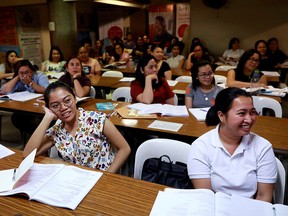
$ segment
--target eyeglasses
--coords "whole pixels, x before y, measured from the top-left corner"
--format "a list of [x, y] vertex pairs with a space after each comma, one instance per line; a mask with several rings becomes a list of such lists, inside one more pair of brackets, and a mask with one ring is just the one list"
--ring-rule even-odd
[[24, 75], [28, 75], [32, 72], [29, 70], [25, 71], [19, 71], [18, 74], [22, 76]]
[[60, 110], [61, 104], [62, 104], [66, 107], [68, 108], [69, 106], [70, 108], [73, 102], [72, 97], [68, 97], [64, 99], [63, 102], [59, 103], [57, 102], [50, 104], [49, 108], [50, 107], [52, 109], [57, 111]]
[[210, 72], [197, 75], [203, 79], [207, 77], [213, 77], [214, 75], [214, 74], [211, 70]]
[[259, 59], [251, 58], [248, 59], [248, 60], [253, 63], [257, 63], [257, 64], [261, 61]]

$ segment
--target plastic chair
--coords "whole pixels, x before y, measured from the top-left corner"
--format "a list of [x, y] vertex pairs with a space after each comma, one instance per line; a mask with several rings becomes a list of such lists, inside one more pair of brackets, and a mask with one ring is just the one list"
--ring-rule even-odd
[[274, 201], [274, 203], [283, 204], [284, 202], [285, 188], [286, 176], [286, 172], [284, 167], [281, 161], [276, 157], [277, 169], [277, 180], [275, 184], [273, 195]]
[[262, 114], [263, 116], [263, 108], [267, 108], [272, 109], [275, 113], [275, 117], [283, 118], [282, 117], [282, 108], [279, 102], [276, 100], [272, 98], [261, 96], [252, 96], [253, 100], [254, 106], [261, 116]]
[[118, 71], [107, 71], [103, 73], [102, 76], [105, 77], [120, 77], [120, 78], [124, 77], [122, 72]]
[[158, 158], [163, 155], [167, 155], [170, 157], [171, 161], [175, 162], [178, 161], [186, 164], [188, 156], [190, 149], [191, 146], [189, 144], [179, 141], [170, 139], [166, 139], [154, 138], [156, 139], [151, 139], [144, 142], [139, 146], [136, 152], [135, 158], [134, 171], [134, 178], [141, 179], [143, 165], [146, 159], [155, 157]]
[[174, 105], [178, 105], [178, 98], [177, 94], [174, 93]]
[[58, 155], [58, 151], [55, 146], [52, 146], [49, 151], [49, 157], [52, 158], [61, 160], [61, 159]]
[[222, 75], [214, 75], [215, 80], [215, 84], [218, 85], [218, 84], [222, 84], [226, 85], [227, 83], [227, 77], [226, 77]]
[[125, 102], [129, 102], [133, 99], [132, 98], [130, 93], [131, 89], [130, 87], [120, 87], [116, 89], [115, 90], [112, 94], [111, 100], [116, 101], [120, 98], [124, 98], [125, 100]]
[[92, 86], [91, 85], [89, 95], [91, 98], [95, 98], [96, 96], [96, 91], [94, 87]]
[[193, 83], [192, 82], [192, 77], [190, 76], [180, 76], [178, 77], [174, 80], [181, 82]]

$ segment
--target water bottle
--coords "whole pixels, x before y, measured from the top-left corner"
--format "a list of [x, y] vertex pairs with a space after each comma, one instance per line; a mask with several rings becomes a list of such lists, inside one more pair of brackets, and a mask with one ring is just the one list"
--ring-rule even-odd
[[260, 70], [256, 69], [253, 73], [253, 74], [250, 81], [250, 94], [253, 95], [258, 95], [260, 90], [261, 85], [260, 82], [261, 74]]

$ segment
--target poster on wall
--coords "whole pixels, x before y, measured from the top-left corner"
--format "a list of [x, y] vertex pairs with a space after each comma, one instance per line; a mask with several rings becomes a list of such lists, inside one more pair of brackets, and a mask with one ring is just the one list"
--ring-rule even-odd
[[182, 40], [184, 33], [187, 28], [189, 28], [190, 20], [190, 5], [188, 4], [184, 4], [185, 3], [181, 4], [176, 4], [176, 36], [181, 40]]
[[40, 67], [42, 62], [43, 56], [42, 45], [42, 41], [40, 29], [41, 29], [40, 21], [39, 17], [40, 17], [39, 11], [35, 8], [30, 8], [26, 7], [28, 8], [20, 8], [16, 10], [17, 26], [19, 43], [23, 53], [23, 57], [30, 60], [33, 64], [38, 66], [39, 67]]
[[4, 55], [8, 50], [12, 50], [16, 51], [19, 56], [21, 56], [20, 49], [19, 47], [17, 34], [16, 23], [15, 10], [11, 7], [0, 7], [0, 52]]
[[167, 46], [169, 45], [172, 39], [173, 31], [174, 27], [173, 10], [173, 4], [170, 4], [166, 5], [155, 5], [149, 6], [149, 33], [150, 41], [154, 42], [155, 43], [159, 43], [164, 45]]
[[[111, 8], [104, 9], [106, 8], [101, 8], [101, 10], [98, 10], [99, 33], [99, 39], [103, 41], [103, 46], [106, 47], [111, 45], [111, 40], [116, 37], [117, 37], [122, 40], [123, 36], [123, 12], [121, 9], [113, 10], [111, 10]], [[109, 16], [106, 15], [109, 14]]]

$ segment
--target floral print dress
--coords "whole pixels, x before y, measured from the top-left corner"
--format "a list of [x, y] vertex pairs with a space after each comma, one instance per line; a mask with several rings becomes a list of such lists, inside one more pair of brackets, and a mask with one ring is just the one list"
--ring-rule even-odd
[[50, 138], [54, 140], [57, 149], [64, 161], [89, 167], [94, 168], [105, 171], [109, 168], [113, 161], [115, 157], [115, 153], [113, 148], [109, 143], [107, 137], [103, 133], [104, 124], [107, 117], [105, 113], [98, 112], [94, 111], [86, 111], [81, 108], [79, 108], [80, 113], [78, 121], [78, 127], [74, 138], [64, 127], [64, 125], [60, 119], [55, 124], [45, 132]]

